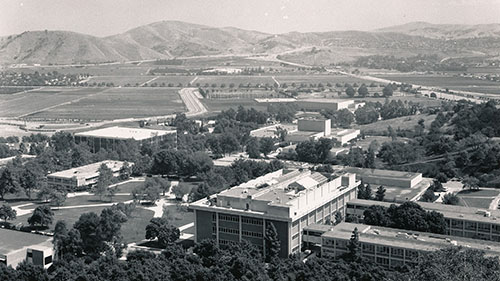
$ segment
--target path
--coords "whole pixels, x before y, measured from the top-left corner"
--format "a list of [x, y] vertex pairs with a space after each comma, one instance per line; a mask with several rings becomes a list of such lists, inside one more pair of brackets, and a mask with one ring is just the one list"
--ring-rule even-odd
[[144, 85], [148, 84], [153, 81], [159, 78], [159, 76], [155, 76], [155, 77], [139, 85], [139, 87], [143, 87]]
[[495, 210], [499, 208], [498, 207], [500, 199], [500, 192], [491, 202], [489, 206], [490, 211], [491, 210]]
[[179, 91], [179, 94], [181, 98], [186, 106], [188, 110], [186, 113], [187, 118], [188, 117], [200, 115], [205, 113], [209, 111], [205, 108], [205, 107], [200, 101], [197, 95], [197, 89], [195, 88], [184, 88]]
[[279, 81], [273, 76], [271, 77], [278, 86], [279, 87], [281, 87], [281, 85]]
[[194, 85], [193, 84], [198, 78], [198, 76], [196, 76], [193, 80], [189, 82], [190, 85]]

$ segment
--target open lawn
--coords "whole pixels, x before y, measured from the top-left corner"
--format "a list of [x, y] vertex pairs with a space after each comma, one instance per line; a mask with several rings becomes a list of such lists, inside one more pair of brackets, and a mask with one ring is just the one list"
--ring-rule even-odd
[[468, 207], [472, 207], [488, 209], [493, 199], [499, 194], [500, 194], [500, 190], [492, 189], [487, 189], [483, 188], [479, 190], [463, 190], [456, 194], [461, 200], [460, 204]]
[[73, 102], [52, 108], [30, 115], [31, 117], [55, 119], [103, 120], [129, 118], [134, 117], [138, 118], [142, 117], [168, 115], [173, 113], [185, 111], [185, 107], [178, 94], [178, 89], [140, 87], [142, 88], [112, 88], [93, 96], [89, 96]]
[[[161, 86], [163, 83], [167, 86], [171, 83], [174, 87], [178, 87], [180, 83], [181, 85], [182, 83], [182, 87], [188, 87], [188, 84], [196, 78], [196, 76], [184, 76], [171, 75], [167, 75], [163, 76], [156, 76], [155, 80], [154, 80], [147, 84], [156, 83]], [[199, 82], [197, 81], [196, 80], [195, 84]]]
[[121, 235], [122, 233], [124, 243], [128, 243], [141, 241], [141, 240], [145, 239], [145, 229], [152, 217], [153, 219], [154, 212], [141, 208], [136, 208], [132, 213], [130, 219], [122, 225], [121, 230]]
[[453, 90], [458, 90], [476, 92], [490, 94], [500, 94], [500, 83], [492, 81], [474, 79], [465, 77], [450, 76], [442, 75], [406, 75], [392, 75], [376, 76], [385, 79], [392, 80], [405, 83], [435, 87], [446, 88]]
[[[436, 107], [440, 106], [443, 102], [439, 100], [431, 98], [423, 97], [416, 96], [411, 94], [408, 94], [404, 96], [393, 96], [388, 98], [389, 101], [395, 100], [396, 101], [400, 100], [403, 102], [410, 102], [417, 103], [422, 106], [425, 107]], [[385, 103], [386, 98], [384, 97], [367, 97], [363, 98], [355, 97], [354, 99], [355, 101], [372, 102], [377, 103], [375, 102]]]
[[419, 119], [424, 119], [425, 128], [429, 128], [431, 123], [435, 120], [436, 115], [419, 114], [421, 115], [417, 115], [407, 116], [391, 119], [385, 120], [381, 120], [370, 124], [364, 125], [354, 126], [363, 132], [368, 135], [378, 135], [385, 134], [389, 125], [396, 130], [400, 129], [402, 130], [409, 129], [413, 130], [418, 123]]
[[298, 87], [302, 83], [313, 84], [317, 84], [322, 83], [326, 87], [327, 83], [331, 83], [334, 87], [337, 82], [343, 85], [346, 83], [352, 84], [356, 83], [360, 85], [364, 83], [368, 85], [372, 82], [361, 79], [348, 76], [338, 75], [278, 75], [274, 77], [282, 84], [285, 83], [290, 86], [294, 82]]
[[190, 212], [188, 211], [186, 206], [178, 205], [172, 205], [164, 207], [164, 210], [163, 217], [167, 218], [174, 225], [178, 227], [194, 222], [194, 212]]
[[259, 84], [263, 85], [267, 84], [271, 86], [275, 83], [271, 76], [267, 75], [268, 76], [264, 76], [252, 75], [248, 76], [238, 75], [228, 75], [224, 76], [220, 75], [212, 75], [208, 76], [199, 76], [195, 83], [200, 83], [201, 86], [204, 86], [207, 82], [210, 86], [215, 83], [218, 87], [223, 83], [227, 88], [232, 82], [237, 88], [240, 84], [247, 85], [249, 82], [253, 86]]
[[139, 75], [137, 76], [95, 76], [89, 79], [88, 83], [90, 84], [97, 83], [113, 83], [114, 86], [124, 86], [128, 84], [132, 86], [136, 86], [137, 83], [139, 85], [149, 80], [154, 78], [154, 76]]
[[[362, 147], [363, 150], [368, 150], [369, 146], [370, 146], [371, 142], [375, 141], [379, 144], [379, 148], [385, 142], [391, 142], [392, 140], [392, 138], [391, 137], [381, 136], [368, 136], [364, 138], [366, 139], [361, 139], [356, 142], [356, 146], [358, 146]], [[408, 140], [405, 138], [398, 138], [398, 140], [404, 141]]]
[[18, 72], [31, 73], [37, 71], [41, 73], [56, 71], [60, 73], [69, 74], [89, 74], [92, 76], [138, 76], [146, 73], [150, 66], [143, 65], [125, 64], [116, 64], [114, 65], [97, 65], [75, 66], [52, 66], [36, 67], [16, 68], [15, 71]]

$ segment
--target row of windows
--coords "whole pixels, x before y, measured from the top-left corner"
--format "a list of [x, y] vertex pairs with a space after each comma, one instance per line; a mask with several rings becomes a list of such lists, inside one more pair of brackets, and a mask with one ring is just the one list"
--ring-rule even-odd
[[258, 238], [262, 238], [263, 236], [263, 234], [262, 233], [250, 231], [242, 230], [242, 236], [253, 237]]
[[292, 240], [294, 240], [298, 239], [299, 235], [298, 233], [292, 236]]
[[219, 220], [233, 222], [239, 222], [239, 217], [237, 216], [221, 214], [219, 214]]
[[242, 223], [246, 224], [255, 225], [263, 225], [263, 221], [262, 219], [258, 219], [252, 218], [242, 217]]
[[224, 227], [219, 227], [219, 232], [221, 233], [234, 234], [238, 235], [239, 234], [239, 230], [237, 229], [228, 228]]
[[222, 245], [228, 245], [232, 243], [234, 243], [234, 241], [225, 240], [223, 239], [219, 239], [219, 244]]
[[[388, 256], [390, 251], [391, 256], [403, 258], [405, 251], [405, 249], [401, 248], [394, 248], [387, 246], [368, 244], [362, 243], [362, 252], [368, 254], [374, 254], [376, 248], [377, 255]], [[337, 249], [341, 250], [345, 250], [348, 242], [341, 240], [323, 239], [323, 246], [331, 247], [335, 243]], [[406, 258], [411, 259], [417, 258], [419, 254], [418, 251], [406, 249]]]

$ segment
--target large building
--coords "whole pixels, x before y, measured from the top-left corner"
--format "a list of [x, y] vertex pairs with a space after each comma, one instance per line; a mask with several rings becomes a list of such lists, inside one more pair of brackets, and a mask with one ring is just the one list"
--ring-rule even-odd
[[500, 244], [494, 242], [477, 240], [465, 238], [453, 238], [443, 235], [419, 232], [349, 223], [344, 222], [330, 228], [322, 226], [312, 226], [304, 229], [304, 240], [308, 241], [313, 240], [321, 243], [321, 255], [324, 257], [338, 257], [349, 252], [348, 248], [349, 242], [355, 228], [358, 228], [361, 255], [365, 258], [382, 266], [387, 267], [397, 267], [406, 264], [414, 264], [418, 262], [418, 257], [423, 253], [440, 249], [452, 246], [460, 246], [483, 250], [486, 255], [495, 256], [500, 256]]
[[255, 245], [265, 253], [265, 241], [264, 234], [266, 229], [271, 223], [276, 227], [281, 245], [280, 256], [285, 257], [300, 250], [302, 243], [302, 231], [306, 226], [316, 223], [324, 223], [334, 219], [336, 212], [345, 215], [346, 203], [356, 198], [357, 185], [361, 182], [355, 181], [355, 174], [331, 175], [327, 177], [319, 173], [314, 173], [309, 170], [286, 170], [282, 169], [221, 192], [208, 199], [202, 199], [191, 204], [190, 208], [194, 210], [195, 218], [195, 243], [207, 239], [215, 239], [219, 245], [246, 240]]
[[175, 145], [177, 138], [177, 134], [176, 130], [161, 130], [141, 128], [112, 127], [104, 128], [83, 132], [77, 133], [74, 135], [76, 143], [87, 143], [93, 152], [99, 151], [100, 149], [115, 150], [121, 142], [134, 141], [140, 145], [147, 144], [151, 144], [153, 145], [165, 142], [169, 142]]
[[[416, 202], [424, 209], [430, 211], [435, 211], [443, 214], [447, 225], [446, 234], [452, 236], [488, 240], [500, 242], [500, 210], [483, 210], [476, 208], [448, 205], [436, 203]], [[356, 216], [362, 219], [364, 210], [373, 205], [388, 207], [392, 204], [387, 202], [374, 201], [370, 200], [354, 199], [347, 203], [347, 214]]]
[[0, 228], [0, 263], [3, 263], [8, 266], [12, 266], [14, 268], [20, 263], [25, 260], [36, 265], [44, 266], [46, 268], [52, 264], [53, 258], [53, 252], [52, 237], [40, 235], [30, 233]]
[[347, 109], [350, 107], [354, 107], [355, 103], [354, 100], [350, 100], [330, 99], [323, 98], [321, 99], [306, 99], [298, 100], [297, 102], [299, 109], [315, 111], [328, 110], [328, 109], [335, 110]]
[[332, 130], [331, 125], [331, 120], [323, 118], [308, 118], [302, 118], [298, 120], [297, 130], [292, 131], [288, 132], [285, 140], [290, 142], [295, 143], [311, 140], [316, 140], [322, 138], [327, 138], [334, 139], [342, 145], [346, 144], [350, 141], [357, 138], [360, 134], [360, 129], [336, 129]]
[[[98, 171], [101, 165], [104, 164], [112, 170], [114, 177], [119, 176], [120, 170], [126, 162], [121, 161], [109, 160], [99, 162], [79, 167], [61, 171], [53, 173], [47, 175], [47, 182], [48, 186], [53, 187], [58, 189], [62, 189], [70, 191], [78, 190], [80, 188], [94, 185], [96, 183], [99, 176], [99, 172]], [[131, 165], [134, 163], [128, 163]]]

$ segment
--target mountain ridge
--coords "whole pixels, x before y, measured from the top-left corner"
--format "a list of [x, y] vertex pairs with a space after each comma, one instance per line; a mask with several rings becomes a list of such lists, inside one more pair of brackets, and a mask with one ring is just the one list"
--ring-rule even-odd
[[0, 64], [25, 63], [32, 64], [37, 63], [42, 64], [89, 63], [138, 60], [225, 54], [260, 53], [276, 54], [282, 52], [288, 52], [307, 46], [316, 46], [323, 49], [356, 48], [362, 50], [368, 50], [372, 53], [378, 49], [384, 50], [408, 51], [408, 53], [445, 51], [458, 48], [445, 41], [452, 39], [459, 40], [468, 48], [478, 48], [477, 43], [469, 41], [479, 38], [489, 42], [482, 44], [492, 48], [500, 38], [500, 24], [478, 25], [441, 25], [422, 22], [416, 22], [369, 31], [292, 32], [280, 34], [271, 34], [263, 32], [232, 27], [214, 27], [177, 21], [160, 21], [137, 27], [122, 33], [104, 37], [100, 37], [69, 31], [27, 31], [20, 34], [0, 37]]

